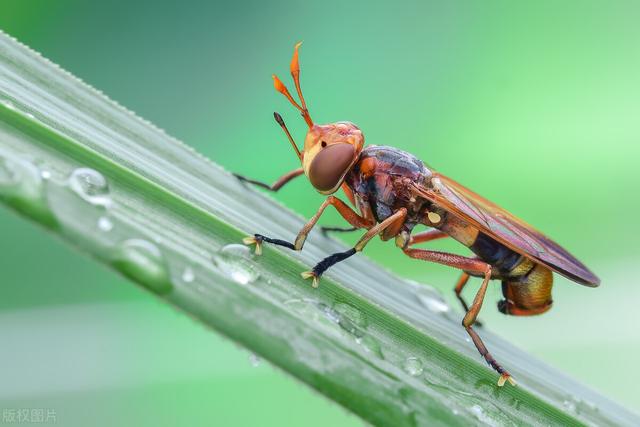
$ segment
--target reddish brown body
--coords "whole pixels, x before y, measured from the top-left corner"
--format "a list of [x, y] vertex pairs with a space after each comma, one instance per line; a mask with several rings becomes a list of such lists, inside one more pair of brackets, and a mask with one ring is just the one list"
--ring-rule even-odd
[[[309, 233], [328, 206], [333, 206], [353, 228], [327, 228], [333, 231], [367, 230], [353, 248], [327, 256], [302, 276], [313, 280], [312, 285], [317, 288], [321, 275], [329, 268], [363, 250], [369, 241], [377, 235], [386, 240], [393, 238], [406, 255], [412, 258], [446, 265], [463, 271], [454, 290], [465, 311], [462, 324], [485, 361], [500, 374], [499, 387], [507, 381], [515, 384], [510, 375], [491, 355], [474, 328], [491, 278], [501, 280], [504, 299], [497, 304], [502, 313], [521, 316], [539, 314], [548, 310], [552, 303], [551, 293], [554, 271], [578, 283], [589, 286], [597, 286], [600, 280], [586, 267], [559, 245], [515, 216], [446, 176], [432, 170], [413, 155], [392, 147], [382, 146], [365, 146], [363, 132], [352, 122], [338, 122], [322, 125], [313, 122], [302, 95], [297, 43], [290, 67], [300, 104], [295, 101], [284, 84], [274, 75], [274, 85], [299, 111], [309, 127], [301, 152], [279, 114], [274, 112], [274, 117], [285, 133], [302, 166], [284, 175], [271, 186], [239, 176], [237, 177], [275, 192], [292, 179], [303, 174], [318, 192], [328, 196], [311, 219], [302, 227], [293, 243], [257, 234], [244, 239], [245, 244], [256, 245], [256, 253], [261, 253], [261, 245], [265, 242], [301, 251]], [[444, 237], [452, 237], [470, 249], [476, 257], [468, 257], [451, 253], [415, 248], [415, 245]], [[470, 276], [483, 277], [471, 306], [467, 305], [461, 294]], [[333, 194], [341, 188], [355, 206], [356, 211]], [[428, 226], [428, 231], [413, 233], [416, 225]]]
[[[410, 183], [419, 186], [428, 186], [433, 173], [423, 162], [411, 154], [393, 147], [383, 146], [369, 146], [364, 148], [357, 162], [345, 178], [345, 183], [353, 193], [356, 206], [365, 217], [371, 215], [379, 224], [401, 208], [407, 209], [407, 215], [403, 222], [386, 229], [381, 236], [384, 241], [405, 233], [410, 234], [416, 225], [421, 224], [441, 230], [471, 249], [479, 258], [495, 267], [491, 278], [502, 280], [502, 289], [505, 300], [498, 302], [498, 309], [505, 314], [520, 315], [540, 314], [552, 306], [551, 292], [553, 277], [549, 269], [514, 251], [457, 217], [448, 215], [446, 210], [426, 199], [415, 196]], [[439, 221], [433, 223], [429, 218], [428, 212], [436, 214]], [[470, 274], [480, 276], [476, 272]]]
[[419, 201], [414, 198], [407, 183], [412, 182], [420, 184], [426, 181], [432, 175], [424, 163], [411, 154], [392, 147], [371, 145], [364, 148], [357, 162], [345, 178], [345, 184], [352, 190], [356, 206], [364, 216], [372, 215], [376, 222], [381, 222], [403, 207], [407, 209], [407, 215], [402, 226], [394, 235], [389, 232], [383, 234], [383, 240], [388, 240], [402, 231], [411, 232], [415, 225], [423, 223], [426, 214], [425, 209], [428, 204], [424, 201]]

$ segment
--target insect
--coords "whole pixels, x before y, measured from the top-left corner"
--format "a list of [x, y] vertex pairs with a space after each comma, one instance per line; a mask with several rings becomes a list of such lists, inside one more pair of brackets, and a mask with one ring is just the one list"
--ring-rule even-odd
[[[293, 106], [298, 109], [309, 128], [301, 152], [278, 112], [273, 115], [286, 135], [301, 163], [301, 167], [286, 174], [270, 185], [236, 175], [240, 179], [276, 192], [293, 179], [304, 174], [316, 190], [327, 197], [315, 214], [300, 230], [294, 243], [257, 234], [243, 239], [246, 245], [255, 245], [255, 252], [260, 255], [262, 244], [269, 243], [298, 251], [302, 249], [309, 233], [327, 207], [333, 206], [352, 227], [325, 229], [335, 231], [367, 230], [353, 248], [329, 255], [301, 276], [311, 279], [314, 287], [318, 286], [320, 277], [327, 269], [363, 250], [370, 240], [378, 235], [385, 241], [394, 238], [396, 245], [410, 258], [443, 264], [462, 271], [454, 290], [465, 311], [462, 325], [487, 363], [500, 374], [497, 386], [503, 386], [507, 380], [515, 386], [513, 378], [492, 356], [473, 327], [482, 305], [490, 279], [501, 280], [504, 299], [498, 302], [498, 309], [506, 315], [526, 316], [544, 313], [552, 307], [551, 291], [554, 271], [577, 283], [592, 287], [599, 286], [599, 279], [586, 267], [564, 249], [528, 224], [448, 177], [433, 170], [411, 154], [389, 146], [364, 146], [363, 132], [351, 122], [338, 122], [322, 125], [313, 123], [300, 89], [299, 42], [295, 46], [290, 68], [300, 103], [296, 102], [286, 87], [277, 76], [273, 75], [275, 89], [286, 97]], [[451, 253], [415, 248], [416, 245], [449, 236], [469, 248], [476, 257], [467, 257]], [[483, 279], [471, 305], [467, 304], [461, 294], [471, 275]], [[355, 209], [334, 195], [341, 188]], [[414, 227], [421, 224], [427, 226], [428, 230], [412, 234]]]

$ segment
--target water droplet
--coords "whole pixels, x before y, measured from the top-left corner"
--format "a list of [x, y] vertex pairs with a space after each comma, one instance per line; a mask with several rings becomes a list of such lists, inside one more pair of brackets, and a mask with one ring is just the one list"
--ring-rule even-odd
[[336, 303], [330, 311], [331, 315], [340, 326], [343, 329], [358, 338], [362, 336], [367, 325], [366, 317], [362, 312], [352, 305], [345, 303]]
[[257, 355], [253, 353], [252, 352], [249, 356], [249, 360], [251, 364], [254, 368], [259, 366], [261, 362], [261, 358]]
[[73, 171], [69, 178], [69, 185], [71, 189], [86, 201], [94, 205], [108, 206], [111, 202], [109, 195], [109, 187], [107, 179], [98, 171], [88, 168], [78, 168]]
[[230, 244], [223, 247], [214, 257], [214, 261], [219, 269], [237, 283], [244, 285], [254, 282], [259, 276], [254, 264], [254, 256], [251, 251], [247, 246], [238, 244]]
[[45, 180], [47, 180], [51, 178], [51, 174], [50, 172], [46, 170], [42, 170], [41, 173], [41, 178]]
[[319, 318], [326, 322], [326, 318], [322, 312], [318, 309], [320, 305], [317, 300], [309, 298], [293, 298], [295, 299], [290, 299], [284, 302], [287, 307], [298, 314], [303, 318], [307, 320], [317, 321]]
[[598, 410], [597, 406], [593, 403], [589, 401], [581, 399], [580, 397], [574, 396], [570, 396], [563, 401], [563, 407], [568, 411], [572, 413], [579, 414], [587, 412], [597, 412]]
[[41, 193], [41, 180], [39, 169], [31, 163], [25, 160], [8, 156], [4, 156], [0, 155], [0, 193], [23, 198], [39, 198]]
[[422, 361], [418, 358], [413, 356], [407, 358], [404, 363], [403, 367], [406, 372], [412, 376], [418, 376], [422, 374], [423, 370], [423, 365]]
[[40, 172], [37, 166], [27, 160], [0, 152], [0, 195], [4, 197], [14, 208], [34, 218], [48, 226], [53, 226], [56, 222], [51, 213], [44, 196], [44, 188]]
[[374, 338], [369, 335], [365, 335], [356, 340], [356, 342], [361, 345], [365, 351], [381, 359], [384, 359], [384, 355], [382, 351], [381, 347], [378, 341]]
[[33, 114], [29, 113], [25, 113], [25, 116], [31, 120], [35, 120], [35, 116]]
[[573, 401], [568, 399], [563, 401], [563, 407], [568, 411], [572, 413], [576, 413], [577, 411], [576, 403]]
[[339, 314], [341, 318], [345, 318], [349, 319], [352, 323], [362, 328], [366, 328], [367, 324], [367, 319], [363, 312], [351, 305], [346, 303], [334, 303], [333, 310]]
[[188, 283], [190, 283], [194, 281], [195, 277], [195, 275], [193, 271], [190, 267], [186, 267], [183, 272], [181, 277], [183, 282]]
[[334, 323], [338, 324], [340, 321], [340, 314], [334, 310], [334, 309], [323, 303], [319, 303], [321, 304], [318, 304], [319, 309], [321, 310], [327, 319]]
[[103, 216], [98, 219], [97, 225], [99, 229], [100, 230], [104, 232], [108, 232], [112, 230], [114, 226], [113, 222], [107, 217]]
[[474, 404], [470, 409], [472, 414], [482, 423], [490, 426], [494, 426], [497, 425], [494, 419], [493, 419], [485, 413], [483, 409], [480, 405], [476, 404]]
[[129, 239], [119, 245], [112, 261], [113, 266], [126, 276], [143, 285], [152, 291], [159, 294], [168, 294], [172, 289], [172, 285], [169, 279], [168, 269], [160, 249], [152, 243], [146, 240], [140, 239]]
[[447, 313], [450, 309], [449, 305], [441, 298], [432, 292], [427, 291], [429, 290], [418, 289], [416, 292], [416, 296], [420, 303], [430, 311], [436, 313]]

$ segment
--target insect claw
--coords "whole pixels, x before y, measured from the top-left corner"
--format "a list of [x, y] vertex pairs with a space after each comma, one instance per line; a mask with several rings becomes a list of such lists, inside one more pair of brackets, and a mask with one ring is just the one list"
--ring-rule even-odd
[[301, 273], [301, 276], [305, 279], [313, 278], [312, 279], [312, 287], [316, 289], [319, 285], [319, 277], [315, 272], [311, 271], [306, 271]]
[[257, 255], [261, 255], [262, 253], [262, 240], [258, 239], [254, 236], [250, 236], [243, 238], [243, 243], [248, 246], [255, 244], [255, 254]]
[[498, 386], [501, 387], [508, 381], [511, 385], [516, 386], [517, 384], [516, 382], [511, 375], [507, 373], [502, 373], [497, 383]]

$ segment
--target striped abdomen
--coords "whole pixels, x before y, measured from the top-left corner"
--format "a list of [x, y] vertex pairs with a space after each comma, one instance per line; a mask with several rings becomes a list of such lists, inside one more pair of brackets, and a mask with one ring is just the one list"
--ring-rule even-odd
[[531, 315], [540, 314], [551, 308], [552, 300], [551, 293], [553, 281], [553, 276], [551, 270], [510, 249], [486, 234], [464, 223], [460, 220], [449, 216], [439, 228], [470, 248], [478, 257], [493, 267], [493, 277], [502, 279], [502, 291], [505, 299], [498, 303], [499, 310], [505, 314], [518, 315]]

